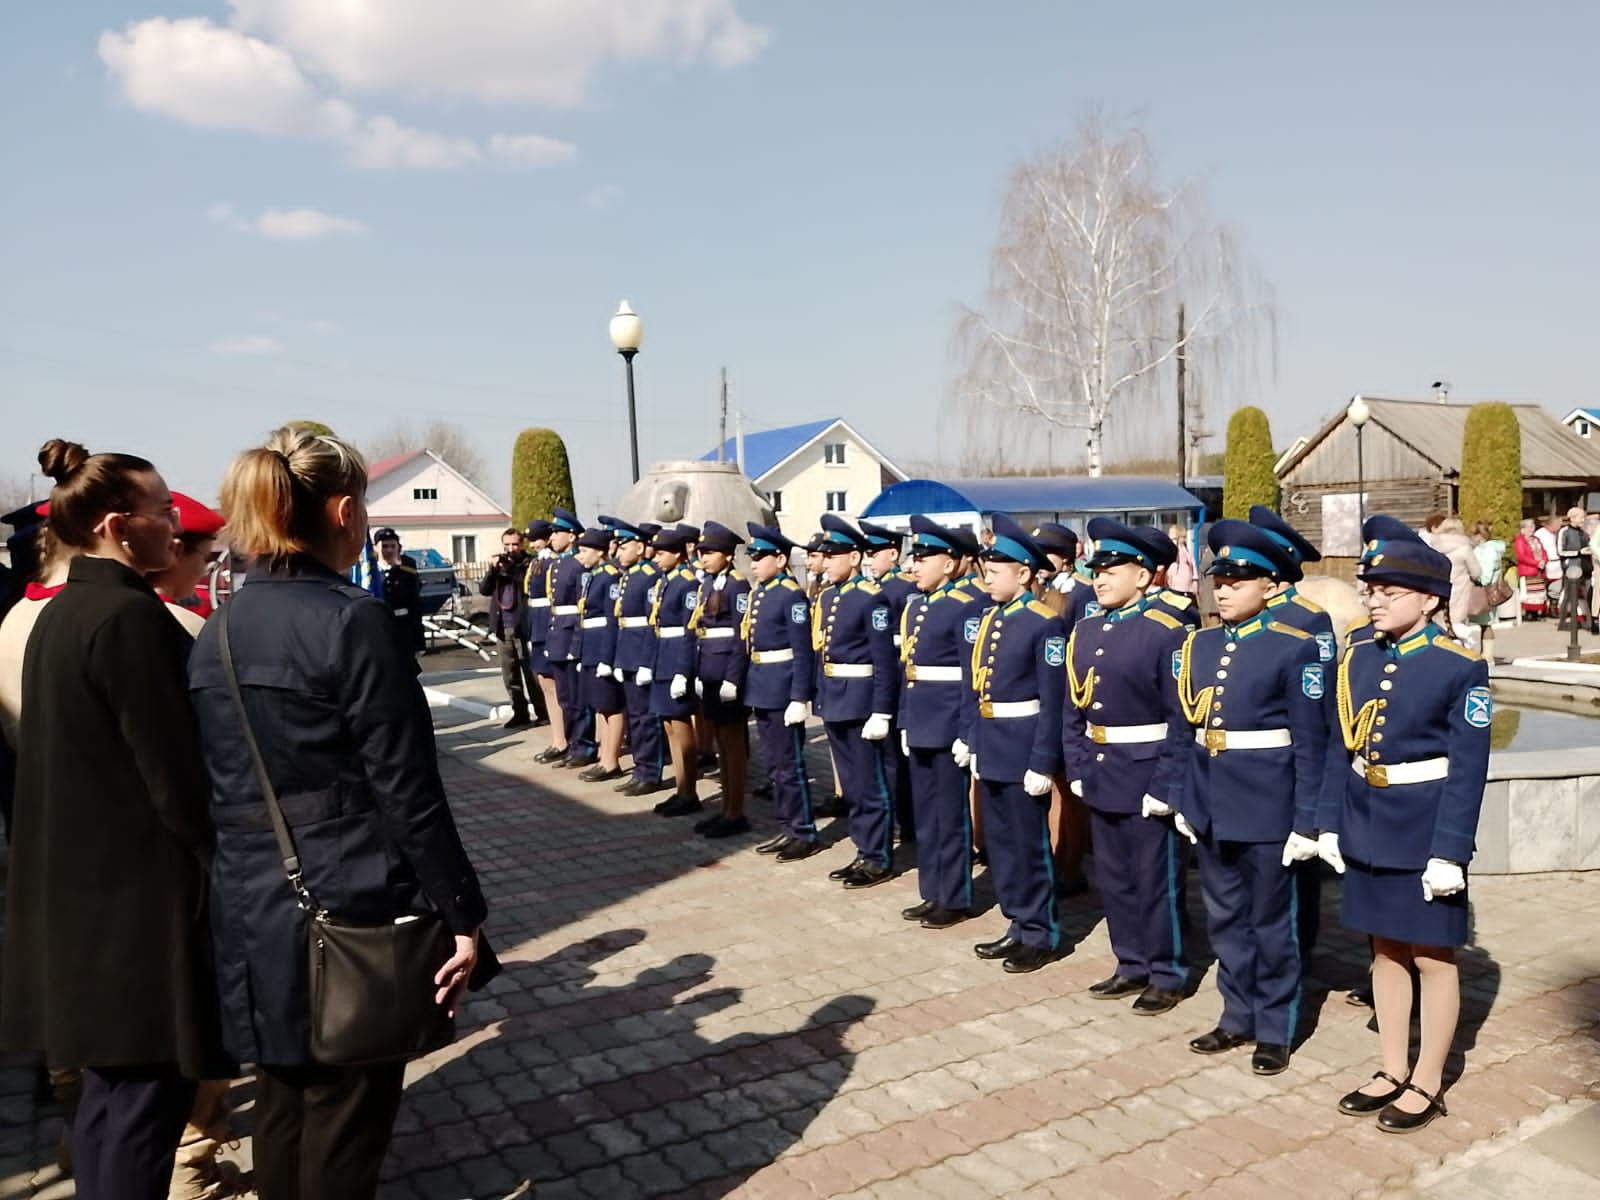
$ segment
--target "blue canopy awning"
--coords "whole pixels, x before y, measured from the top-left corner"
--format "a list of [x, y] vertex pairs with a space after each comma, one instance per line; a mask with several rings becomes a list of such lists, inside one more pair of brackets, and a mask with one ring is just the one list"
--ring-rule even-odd
[[916, 514], [975, 512], [1038, 515], [1062, 521], [1074, 516], [1108, 515], [1119, 518], [1166, 513], [1187, 513], [1198, 519], [1206, 507], [1201, 500], [1169, 480], [1129, 476], [1077, 477], [1020, 477], [938, 480], [914, 479], [894, 484], [879, 494], [860, 514], [868, 520]]

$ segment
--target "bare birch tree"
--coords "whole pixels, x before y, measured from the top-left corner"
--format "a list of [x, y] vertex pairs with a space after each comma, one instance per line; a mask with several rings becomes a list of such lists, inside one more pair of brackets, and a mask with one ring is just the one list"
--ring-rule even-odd
[[472, 482], [481, 484], [487, 469], [485, 459], [461, 426], [442, 420], [434, 420], [419, 428], [409, 423], [397, 423], [380, 432], [365, 447], [368, 457], [374, 461], [405, 454], [422, 449], [431, 450], [439, 455], [453, 468]]
[[[959, 373], [952, 397], [969, 418], [969, 433], [992, 443], [998, 437], [1006, 451], [1036, 449], [1050, 428], [1083, 430], [1088, 475], [1098, 476], [1104, 464], [1108, 421], [1131, 433], [1137, 420], [1150, 425], [1164, 367], [1184, 347], [1191, 368], [1251, 350], [1264, 330], [1275, 332], [1271, 295], [1249, 275], [1227, 230], [1209, 221], [1195, 184], [1161, 185], [1148, 140], [1138, 128], [1109, 132], [1096, 114], [1081, 122], [1072, 140], [1018, 164], [1007, 179], [986, 292], [979, 307], [962, 307], [953, 344]], [[1180, 302], [1188, 309], [1187, 333], [1179, 342], [1174, 321]], [[1007, 411], [1023, 419], [1005, 423], [995, 419]]]

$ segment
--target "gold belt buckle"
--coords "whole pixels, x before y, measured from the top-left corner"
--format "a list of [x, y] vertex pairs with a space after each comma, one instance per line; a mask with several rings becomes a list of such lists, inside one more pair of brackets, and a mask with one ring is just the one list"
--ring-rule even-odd
[[908, 662], [906, 670], [906, 677], [908, 681], [916, 681], [917, 677], [917, 664]]
[[1227, 738], [1225, 730], [1215, 729], [1206, 729], [1204, 742], [1207, 750], [1214, 753], [1227, 750]]
[[1366, 781], [1368, 785], [1377, 788], [1386, 788], [1389, 784], [1386, 766], [1381, 764], [1370, 764], [1365, 768], [1366, 774]]
[[1106, 744], [1106, 729], [1103, 725], [1089, 724], [1089, 730], [1090, 736], [1092, 741], [1097, 744]]
[[980, 704], [980, 716], [984, 718], [993, 718], [993, 706], [991, 702], [983, 700]]
[[834, 673], [832, 663], [824, 663], [823, 670], [824, 675], [828, 677], [832, 677]]

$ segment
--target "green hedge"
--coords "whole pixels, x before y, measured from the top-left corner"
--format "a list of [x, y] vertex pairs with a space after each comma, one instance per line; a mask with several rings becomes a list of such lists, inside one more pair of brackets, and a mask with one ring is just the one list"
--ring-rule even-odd
[[568, 455], [563, 440], [554, 430], [540, 428], [521, 431], [514, 445], [511, 486], [513, 523], [520, 528], [535, 519], [549, 519], [557, 506], [575, 511], [574, 492]]
[[1277, 508], [1278, 488], [1274, 468], [1276, 457], [1273, 450], [1269, 421], [1265, 413], [1257, 407], [1244, 407], [1234, 413], [1228, 424], [1224, 469], [1223, 513], [1226, 517], [1247, 519], [1250, 507], [1256, 503]]
[[1458, 498], [1458, 512], [1470, 530], [1472, 523], [1482, 520], [1490, 522], [1495, 536], [1509, 544], [1516, 535], [1522, 515], [1523, 494], [1520, 426], [1512, 406], [1504, 403], [1481, 403], [1471, 406], [1466, 419]]
[[285, 423], [284, 427], [297, 431], [303, 431], [318, 436], [334, 436], [334, 432], [331, 427], [320, 422], [308, 420], [292, 420]]

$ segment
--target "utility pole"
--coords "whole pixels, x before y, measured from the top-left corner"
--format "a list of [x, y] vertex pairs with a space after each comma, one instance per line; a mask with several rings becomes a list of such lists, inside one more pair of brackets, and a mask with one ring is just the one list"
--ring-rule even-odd
[[726, 460], [725, 448], [727, 439], [728, 400], [727, 377], [726, 366], [721, 368], [719, 433], [717, 461], [722, 462]]
[[1186, 348], [1185, 307], [1181, 302], [1178, 308], [1176, 361], [1177, 429], [1177, 483], [1180, 488], [1186, 487], [1188, 442], [1188, 429], [1186, 403]]

